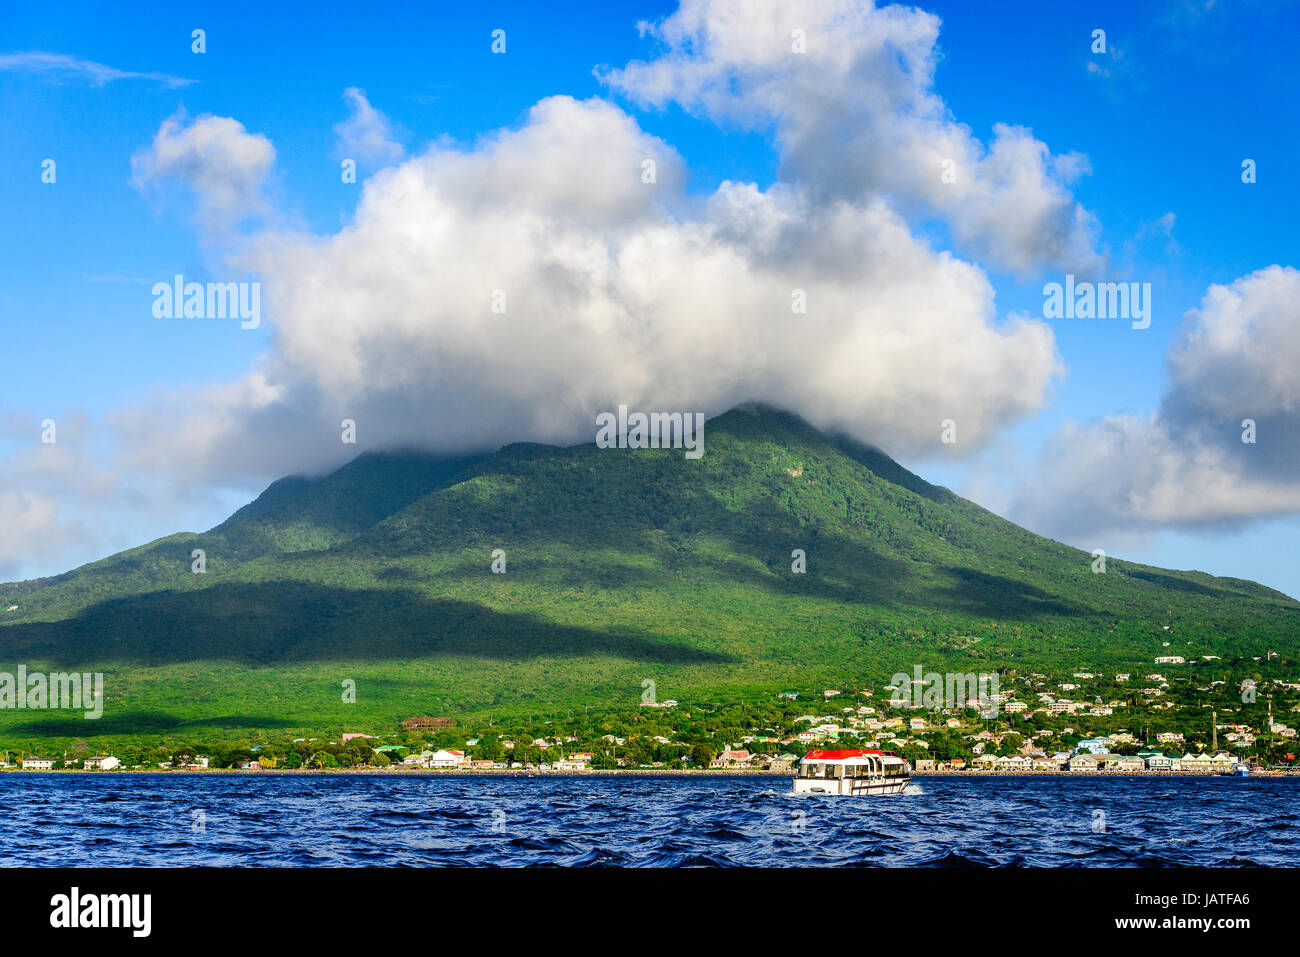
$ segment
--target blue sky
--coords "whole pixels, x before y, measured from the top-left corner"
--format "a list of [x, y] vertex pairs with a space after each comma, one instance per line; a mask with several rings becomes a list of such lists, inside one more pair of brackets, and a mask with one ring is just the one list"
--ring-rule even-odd
[[[289, 284], [268, 267], [311, 237], [325, 239], [350, 228], [369, 176], [435, 149], [473, 155], [496, 130], [527, 127], [532, 106], [554, 95], [605, 100], [679, 153], [684, 180], [672, 215], [685, 219], [726, 182], [825, 188], [782, 143], [801, 120], [731, 114], [689, 97], [663, 99], [593, 73], [659, 57], [670, 39], [639, 35], [637, 21], [662, 22], [676, 3], [490, 4], [459, 11], [420, 3], [372, 18], [354, 6], [224, 4], [129, 14], [86, 3], [10, 10], [0, 41], [0, 106], [6, 119], [0, 162], [9, 173], [0, 203], [6, 373], [1, 389], [0, 470], [31, 539], [0, 555], [7, 576], [46, 574], [177, 529], [208, 527], [258, 491], [285, 463], [250, 456], [228, 469], [163, 456], [134, 449], [144, 427], [201, 433], [193, 417], [170, 419], [168, 410], [240, 381], [297, 336], [273, 309], [256, 332], [205, 322], [160, 324], [149, 311], [152, 285], [179, 272], [198, 281], [253, 277]], [[1142, 423], [1166, 409], [1157, 440], [1215, 450], [1217, 439], [1190, 439], [1195, 374], [1171, 386], [1170, 351], [1209, 288], [1295, 261], [1295, 158], [1300, 152], [1294, 95], [1297, 13], [1284, 3], [1001, 4], [995, 9], [957, 2], [923, 5], [940, 19], [932, 93], [984, 149], [1000, 123], [1025, 128], [1055, 156], [1082, 155], [1088, 171], [1067, 181], [1068, 197], [1096, 223], [1092, 241], [1108, 279], [1152, 283], [1153, 323], [1141, 332], [1120, 321], [1046, 321], [1042, 287], [1071, 269], [1065, 260], [1023, 266], [962, 238], [966, 212], [907, 196], [892, 180], [852, 194], [853, 203], [884, 196], [919, 240], [980, 269], [995, 293], [993, 325], [1020, 314], [1048, 326], [1062, 367], [1027, 405], [1018, 399], [958, 455], [907, 430], [877, 435], [870, 416], [828, 420], [821, 398], [800, 409], [821, 424], [860, 429], [915, 470], [1047, 535], [1155, 564], [1249, 577], [1300, 595], [1291, 501], [1296, 459], [1242, 465], [1244, 504], [1179, 511], [1197, 498], [1195, 470], [1165, 457], [1175, 476], [1157, 502], [1131, 507], [1141, 476], [1090, 498], [1065, 485], [1053, 444], [1071, 424], [1084, 431], [1069, 447], [1104, 442], [1093, 427], [1106, 416], [1128, 416], [1127, 441], [1140, 445]], [[220, 238], [195, 220], [196, 180], [187, 172], [140, 177], [139, 165], [168, 119], [185, 129], [207, 115], [228, 118], [274, 145], [274, 161], [256, 186], [260, 207]], [[403, 153], [394, 163], [361, 163], [361, 185], [341, 183], [338, 125], [349, 117], [346, 89], [360, 88]], [[30, 448], [47, 417], [83, 447], [57, 463], [33, 461]], [[1135, 459], [1129, 447], [1091, 454], [1084, 461], [1122, 473]], [[287, 235], [283, 250], [248, 257], [247, 244]], [[1240, 368], [1240, 361], [1196, 354], [1195, 369]], [[1283, 395], [1274, 416], [1283, 434], [1293, 415]], [[191, 30], [206, 30], [207, 52], [191, 53]], [[507, 31], [506, 55], [489, 50], [495, 28]], [[1241, 183], [1241, 161], [1257, 162], [1258, 182]], [[850, 135], [825, 149], [871, 150]], [[1106, 30], [1107, 54], [1089, 49], [1096, 28]], [[55, 184], [40, 180], [46, 157], [58, 163]], [[517, 438], [553, 437], [533, 422]], [[828, 31], [817, 43], [855, 43]], [[306, 470], [334, 463], [308, 455]]]

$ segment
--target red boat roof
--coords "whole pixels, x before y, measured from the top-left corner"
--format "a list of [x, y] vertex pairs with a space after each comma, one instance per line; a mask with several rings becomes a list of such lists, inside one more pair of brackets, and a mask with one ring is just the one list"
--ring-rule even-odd
[[869, 755], [884, 756], [896, 756], [894, 752], [885, 750], [811, 750], [802, 760], [841, 760]]

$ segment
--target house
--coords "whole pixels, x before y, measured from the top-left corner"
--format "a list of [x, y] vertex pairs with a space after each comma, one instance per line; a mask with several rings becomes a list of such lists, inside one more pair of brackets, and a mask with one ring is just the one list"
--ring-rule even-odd
[[1180, 732], [1163, 732], [1157, 734], [1156, 738], [1159, 743], [1182, 743], [1184, 740], [1184, 734]]
[[22, 766], [24, 770], [52, 770], [55, 762], [54, 759], [35, 757], [29, 757], [22, 760]]
[[[578, 772], [590, 770], [590, 763], [586, 762], [569, 759], [560, 759], [554, 762], [552, 766], [554, 770], [566, 772]], [[485, 762], [490, 766], [492, 762]], [[479, 762], [472, 762], [475, 764], [481, 763]]]
[[1079, 741], [1076, 750], [1080, 752], [1086, 751], [1095, 754], [1107, 754], [1112, 743], [1111, 739], [1099, 736], [1094, 738], [1086, 739]]
[[451, 767], [463, 765], [467, 762], [466, 756], [463, 751], [446, 749], [431, 753], [428, 762], [427, 767]]
[[419, 753], [412, 753], [405, 758], [402, 763], [409, 766], [418, 767], [429, 767], [434, 753], [429, 750], [425, 750]]
[[1066, 770], [1072, 772], [1082, 772], [1097, 771], [1105, 759], [1105, 755], [1099, 755], [1088, 752], [1079, 752], [1070, 756], [1066, 763]]
[[1158, 751], [1145, 750], [1140, 752], [1137, 757], [1143, 760], [1146, 770], [1173, 770], [1175, 763], [1175, 759], [1167, 756]]
[[1182, 758], [1177, 760], [1177, 770], [1206, 772], [1212, 771], [1209, 755], [1203, 754], [1193, 754], [1189, 752], [1184, 754]]
[[1033, 770], [1040, 771], [1061, 771], [1064, 762], [1069, 759], [1054, 755], [1041, 755], [1030, 758], [1030, 765]]
[[1137, 771], [1142, 771], [1146, 769], [1146, 763], [1143, 758], [1118, 755], [1107, 755], [1104, 761], [1104, 769], [1110, 771], [1132, 772]]
[[724, 749], [718, 757], [710, 761], [710, 767], [733, 767], [739, 764], [746, 764], [750, 762], [753, 756], [746, 750], [738, 750]]
[[96, 755], [84, 760], [83, 765], [83, 770], [110, 770], [120, 766], [120, 761], [115, 756], [107, 755]]
[[1017, 713], [1024, 712], [1027, 708], [1027, 704], [1022, 701], [1009, 701], [1003, 706], [1003, 710], [1008, 713]]
[[1208, 756], [1208, 763], [1211, 770], [1223, 772], [1231, 770], [1238, 760], [1237, 757], [1225, 751], [1219, 750]]

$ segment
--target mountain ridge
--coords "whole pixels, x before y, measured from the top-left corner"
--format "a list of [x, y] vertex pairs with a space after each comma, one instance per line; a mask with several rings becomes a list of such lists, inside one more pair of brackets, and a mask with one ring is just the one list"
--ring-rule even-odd
[[[818, 431], [795, 415], [747, 406], [709, 420], [704, 457], [687, 461], [679, 450], [602, 450], [589, 443], [567, 447], [515, 443], [485, 455], [444, 457], [415, 452], [364, 453], [326, 477], [281, 479], [208, 533], [173, 535], [84, 566], [21, 593], [10, 583], [0, 593], [21, 609], [0, 620], [0, 651], [10, 659], [119, 671], [137, 702], [148, 700], [179, 720], [201, 713], [167, 683], [217, 669], [280, 701], [287, 681], [323, 682], [348, 670], [371, 677], [381, 689], [373, 706], [384, 721], [437, 706], [463, 713], [538, 700], [573, 703], [624, 700], [651, 677], [671, 696], [780, 688], [804, 680], [844, 683], [913, 666], [1136, 666], [1161, 652], [1240, 658], [1297, 647], [1300, 603], [1258, 583], [1107, 559], [1106, 574], [1093, 574], [1091, 554], [1038, 536], [914, 474], [876, 448]], [[232, 723], [248, 719], [250, 694], [209, 692], [228, 706]], [[333, 712], [323, 690], [288, 709], [304, 718]], [[192, 548], [207, 550], [207, 573], [190, 573]], [[805, 552], [806, 572], [793, 571], [795, 549]], [[503, 552], [504, 575], [492, 572], [496, 550]]]

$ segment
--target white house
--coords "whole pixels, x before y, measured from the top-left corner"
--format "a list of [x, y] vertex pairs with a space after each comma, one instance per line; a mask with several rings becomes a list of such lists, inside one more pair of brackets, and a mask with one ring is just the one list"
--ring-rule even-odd
[[83, 770], [110, 770], [120, 766], [120, 761], [115, 756], [107, 755], [96, 755], [84, 760], [83, 765]]
[[29, 757], [22, 760], [22, 766], [24, 770], [49, 770], [53, 769], [54, 759], [35, 757]]
[[463, 752], [456, 750], [440, 750], [430, 754], [427, 767], [452, 767], [466, 764], [466, 756]]
[[1146, 761], [1143, 757], [1115, 755], [1107, 755], [1104, 764], [1105, 770], [1124, 771], [1142, 771], [1146, 769]]

